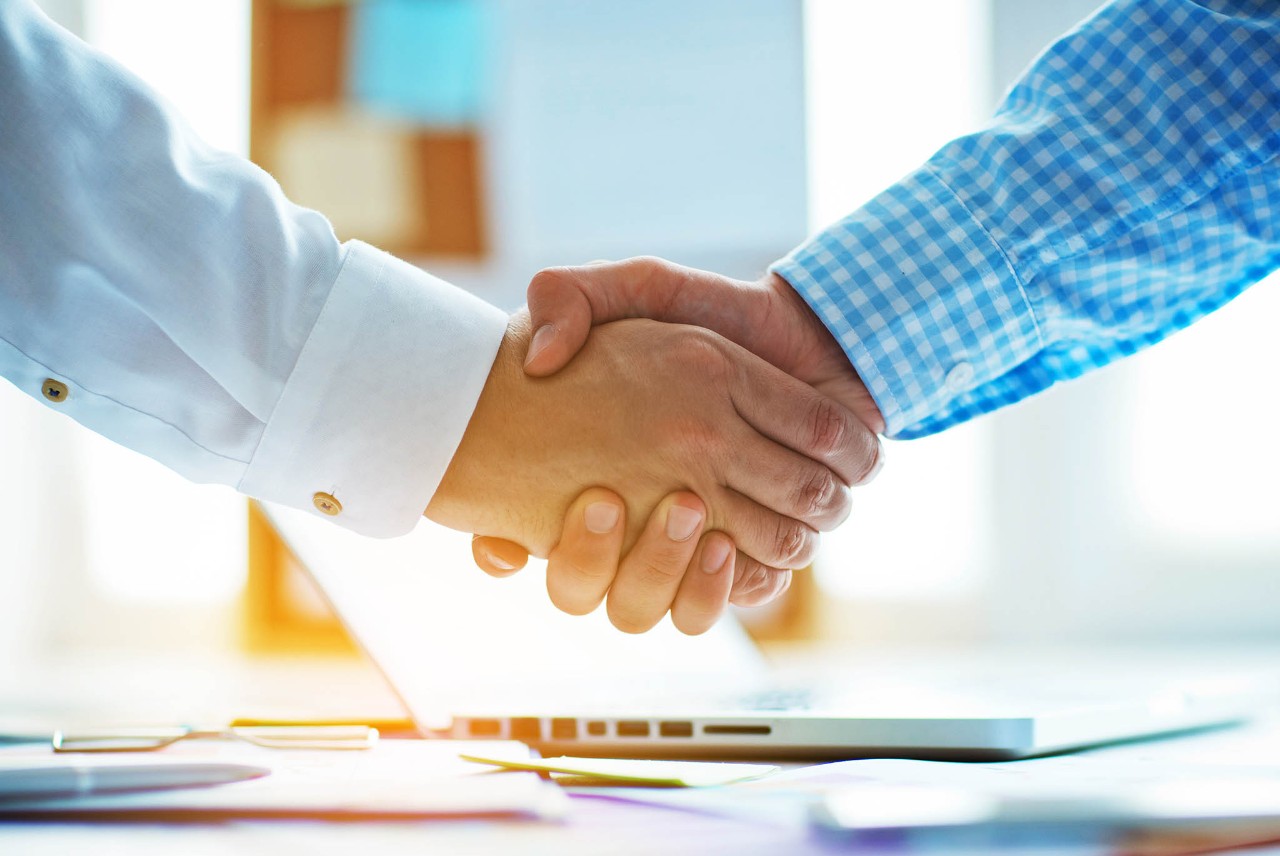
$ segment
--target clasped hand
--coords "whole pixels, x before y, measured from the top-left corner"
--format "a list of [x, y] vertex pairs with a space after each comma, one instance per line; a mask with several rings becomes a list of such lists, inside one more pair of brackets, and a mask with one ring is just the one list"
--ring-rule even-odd
[[555, 606], [572, 614], [587, 614], [606, 599], [610, 621], [626, 633], [647, 631], [670, 610], [676, 627], [697, 634], [712, 626], [728, 604], [759, 605], [784, 592], [792, 570], [812, 561], [820, 533], [838, 526], [850, 513], [849, 487], [869, 481], [881, 467], [880, 414], [841, 349], [799, 296], [777, 276], [747, 284], [648, 257], [623, 262], [544, 270], [530, 283], [528, 312], [514, 316], [470, 424], [426, 515], [440, 523], [479, 533], [472, 544], [477, 563], [494, 576], [519, 571], [530, 553], [548, 558], [546, 587]]

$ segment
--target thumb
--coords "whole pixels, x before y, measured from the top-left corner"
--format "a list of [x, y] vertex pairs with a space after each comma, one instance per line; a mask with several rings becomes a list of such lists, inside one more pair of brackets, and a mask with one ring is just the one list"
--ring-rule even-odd
[[[596, 262], [584, 266], [548, 268], [533, 276], [528, 291], [528, 305], [534, 334], [525, 363], [526, 374], [539, 377], [550, 375], [564, 367], [583, 347], [593, 325], [629, 318], [644, 317], [656, 320], [706, 325], [705, 308], [711, 296], [706, 284], [719, 284], [719, 277], [651, 257], [638, 257], [616, 262]], [[706, 282], [701, 289], [688, 290], [688, 286], [698, 275]]]
[[554, 374], [566, 365], [585, 344], [594, 320], [589, 299], [580, 288], [571, 268], [551, 268], [539, 272], [531, 281], [527, 296], [533, 334], [524, 364], [524, 371], [531, 376], [542, 377]]
[[490, 536], [474, 535], [472, 542], [473, 558], [478, 566], [488, 574], [495, 577], [504, 577], [513, 574], [524, 567], [530, 554], [521, 546], [506, 540]]

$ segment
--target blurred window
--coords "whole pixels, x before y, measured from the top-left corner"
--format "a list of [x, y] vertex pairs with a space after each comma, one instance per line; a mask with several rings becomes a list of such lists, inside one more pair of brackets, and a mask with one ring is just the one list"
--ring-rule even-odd
[[[815, 231], [845, 215], [927, 159], [944, 142], [977, 126], [990, 110], [988, 0], [909, 0], [888, 4], [853, 3], [842, 0], [806, 0], [805, 18], [810, 224]], [[990, 541], [988, 429], [982, 420], [935, 437], [887, 446], [888, 467], [877, 483], [857, 492], [852, 520], [827, 539], [818, 566], [819, 581], [829, 591], [862, 599], [955, 596], [980, 583]]]
[[[82, 460], [86, 558], [89, 578], [104, 596], [120, 600], [170, 603], [224, 601], [239, 595], [246, 573], [246, 512], [243, 498], [226, 488], [193, 485], [157, 463], [84, 430], [76, 436]], [[247, 153], [250, 0], [87, 0], [84, 9], [84, 38], [155, 86], [209, 144], [242, 155]]]
[[1264, 385], [1280, 362], [1280, 340], [1273, 331], [1280, 316], [1280, 275], [1273, 275], [1212, 315], [1134, 359], [1125, 409], [1129, 427], [1127, 456], [1131, 459], [1133, 520], [1149, 536], [1174, 546], [1211, 539], [1227, 548], [1280, 544], [1280, 454], [1276, 450], [1276, 435], [1280, 420], [1280, 394]]

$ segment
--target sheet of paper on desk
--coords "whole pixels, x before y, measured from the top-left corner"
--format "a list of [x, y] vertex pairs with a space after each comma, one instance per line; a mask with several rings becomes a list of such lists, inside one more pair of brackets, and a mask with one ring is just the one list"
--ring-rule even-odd
[[[121, 763], [125, 757], [155, 763], [166, 758], [189, 761], [195, 758], [242, 761], [272, 768], [272, 774], [262, 779], [214, 787], [138, 793], [93, 795], [77, 798], [0, 804], [0, 817], [83, 816], [138, 817], [401, 817], [486, 816], [559, 817], [568, 804], [561, 790], [533, 774], [489, 776], [457, 758], [462, 747], [453, 741], [382, 741], [376, 748], [363, 752], [272, 750], [234, 744], [176, 746], [161, 753], [97, 756], [86, 763]], [[505, 742], [475, 743], [465, 744], [505, 758], [529, 752], [520, 744]], [[0, 752], [0, 764], [29, 763], [41, 755], [29, 750]], [[85, 763], [88, 756], [77, 756], [74, 763]]]
[[1117, 746], [1045, 758], [1003, 763], [955, 763], [886, 759], [855, 760], [797, 767], [757, 780], [720, 788], [689, 791], [614, 789], [594, 793], [630, 801], [675, 806], [685, 810], [783, 825], [805, 824], [813, 806], [828, 795], [853, 786], [900, 786], [936, 788], [1022, 797], [1040, 795], [1051, 798], [1098, 794], [1110, 789], [1130, 790], [1171, 781], [1247, 783], [1254, 779], [1268, 785], [1280, 778], [1280, 722]]
[[479, 752], [469, 751], [461, 756], [464, 760], [507, 769], [551, 774], [559, 783], [575, 786], [587, 786], [607, 784], [670, 788], [690, 788], [722, 786], [761, 778], [777, 771], [779, 767], [759, 764], [629, 759], [584, 758], [564, 756], [544, 759], [518, 759], [485, 757]]
[[1280, 776], [1254, 776], [1234, 779], [1191, 779], [1139, 784], [1093, 782], [1087, 787], [1076, 787], [1080, 782], [1066, 782], [1064, 787], [986, 788], [892, 785], [868, 781], [831, 792], [812, 808], [811, 818], [818, 829], [852, 847], [870, 844], [922, 851], [952, 850], [959, 845], [1005, 850], [1070, 844], [1091, 844], [1104, 852], [1122, 852], [1131, 856], [1180, 856], [1280, 842]]

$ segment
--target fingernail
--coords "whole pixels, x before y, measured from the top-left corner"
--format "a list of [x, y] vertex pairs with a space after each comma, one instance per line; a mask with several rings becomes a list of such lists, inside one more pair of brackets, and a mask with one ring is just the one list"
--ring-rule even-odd
[[702, 522], [703, 516], [701, 512], [696, 510], [676, 505], [669, 507], [666, 522], [666, 531], [669, 538], [674, 541], [685, 541], [689, 539]]
[[614, 504], [606, 502], [596, 502], [587, 506], [584, 512], [585, 523], [588, 530], [596, 534], [604, 534], [612, 531], [617, 525], [620, 515], [620, 509]]
[[702, 569], [709, 574], [714, 574], [724, 568], [728, 560], [732, 545], [724, 539], [718, 537], [711, 540], [704, 548], [702, 559]]
[[500, 570], [514, 570], [516, 566], [500, 558], [494, 553], [490, 551], [486, 551], [487, 561], [494, 567]]
[[550, 343], [554, 336], [555, 329], [553, 324], [546, 324], [538, 328], [533, 335], [525, 363], [527, 365], [533, 362], [542, 350], [543, 351]]

